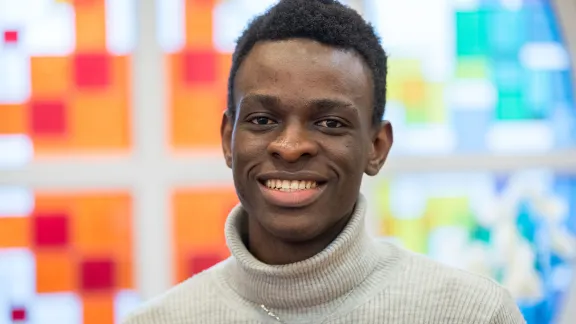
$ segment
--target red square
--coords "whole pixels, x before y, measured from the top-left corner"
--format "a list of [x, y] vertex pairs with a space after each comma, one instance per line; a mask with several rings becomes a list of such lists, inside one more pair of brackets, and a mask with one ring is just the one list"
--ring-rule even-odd
[[63, 101], [53, 100], [50, 101], [46, 100], [30, 101], [30, 127], [32, 135], [65, 135], [67, 131], [67, 126], [66, 107]]
[[27, 312], [25, 308], [13, 308], [11, 311], [11, 321], [26, 321], [27, 317]]
[[39, 213], [33, 215], [33, 234], [35, 246], [41, 248], [52, 248], [54, 247], [63, 248], [67, 247], [69, 240], [69, 225], [68, 216], [64, 213], [56, 214], [58, 213], [47, 214]]
[[115, 288], [115, 264], [113, 260], [109, 259], [93, 259], [89, 260], [85, 260], [80, 264], [81, 278], [81, 287], [84, 292], [108, 290], [111, 290]]
[[195, 274], [199, 273], [219, 263], [223, 259], [219, 255], [213, 254], [200, 254], [202, 255], [191, 256], [189, 263], [189, 268], [188, 272], [191, 276]]
[[212, 50], [208, 51], [187, 51], [183, 53], [183, 58], [184, 80], [186, 83], [192, 85], [210, 83], [216, 81], [217, 71], [217, 53]]
[[12, 30], [6, 30], [8, 31], [4, 31], [3, 36], [4, 43], [9, 44], [13, 44], [17, 43], [19, 39], [19, 35], [18, 31]]
[[73, 64], [74, 68], [74, 78], [76, 86], [81, 89], [104, 89], [110, 85], [111, 81], [111, 60], [109, 55], [105, 53], [79, 53], [74, 58]]

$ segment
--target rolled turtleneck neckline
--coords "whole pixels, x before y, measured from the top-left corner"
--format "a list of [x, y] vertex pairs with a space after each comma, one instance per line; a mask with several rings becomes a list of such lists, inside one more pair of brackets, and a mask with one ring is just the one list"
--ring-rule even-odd
[[376, 244], [365, 230], [366, 199], [360, 194], [349, 222], [335, 240], [319, 253], [308, 259], [299, 262], [283, 265], [269, 265], [258, 260], [250, 253], [242, 239], [242, 225], [248, 216], [244, 209], [239, 205], [232, 210], [226, 222], [225, 231], [226, 241], [232, 255], [231, 259], [224, 267], [226, 281], [236, 293], [248, 301], [276, 309], [314, 307], [337, 299], [347, 294], [364, 281], [374, 270], [383, 256], [383, 251], [379, 250]]

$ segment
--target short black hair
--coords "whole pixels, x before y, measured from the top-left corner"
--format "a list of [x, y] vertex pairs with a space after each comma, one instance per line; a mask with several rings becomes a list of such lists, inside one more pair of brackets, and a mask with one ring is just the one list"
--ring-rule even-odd
[[310, 39], [334, 47], [357, 52], [362, 57], [372, 73], [374, 100], [372, 118], [373, 124], [379, 124], [382, 120], [385, 108], [386, 96], [387, 56], [380, 43], [380, 39], [376, 34], [373, 27], [368, 23], [354, 10], [334, 0], [280, 0], [277, 4], [252, 20], [238, 39], [232, 59], [232, 64], [228, 81], [227, 113], [233, 117], [237, 111], [234, 102], [234, 81], [238, 70], [244, 59], [258, 41], [275, 41], [298, 38]]

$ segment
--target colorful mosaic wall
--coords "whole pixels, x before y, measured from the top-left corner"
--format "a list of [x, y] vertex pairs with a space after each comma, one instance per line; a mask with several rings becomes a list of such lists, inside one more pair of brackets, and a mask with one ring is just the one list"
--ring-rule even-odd
[[224, 224], [229, 211], [239, 202], [233, 187], [203, 187], [194, 189], [180, 189], [175, 191], [172, 196], [173, 206], [173, 247], [175, 263], [174, 267], [175, 271], [174, 277], [175, 283], [180, 282], [201, 271], [225, 259], [229, 254], [224, 237]]
[[542, 0], [499, 1], [493, 0], [468, 1], [456, 0], [418, 1], [389, 1], [369, 0], [366, 11], [381, 36], [385, 49], [390, 53], [389, 98], [387, 118], [392, 120], [395, 127], [395, 154], [436, 154], [480, 152], [503, 153], [539, 153], [576, 146], [576, 107], [574, 99], [569, 56], [563, 43], [562, 34], [550, 1]]
[[130, 111], [129, 52], [134, 42], [134, 10], [129, 7], [132, 1], [96, 0], [70, 1], [38, 0], [22, 1], [0, 0], [0, 86], [0, 151], [11, 153], [0, 155], [0, 166], [17, 166], [28, 162], [34, 155], [127, 150], [130, 145]]
[[442, 262], [494, 278], [504, 284], [518, 300], [529, 323], [553, 323], [553, 317], [561, 306], [562, 295], [572, 278], [570, 262], [576, 257], [576, 176], [555, 175], [545, 171], [533, 171], [501, 176], [486, 174], [432, 174], [402, 175], [382, 182], [371, 196], [372, 201], [377, 202], [382, 236], [390, 237], [411, 250], [426, 254]]
[[[576, 141], [576, 111], [570, 72], [571, 66], [550, 1], [538, 0], [500, 1], [492, 0], [473, 1], [451, 0], [423, 1], [385, 1], [367, 0], [366, 8], [367, 17], [376, 27], [390, 56], [389, 99], [387, 118], [393, 121], [397, 133], [394, 154], [438, 154], [480, 152], [507, 153], [539, 153], [573, 146]], [[160, 41], [167, 53], [172, 94], [170, 98], [173, 147], [180, 149], [219, 149], [218, 126], [225, 108], [227, 72], [235, 40], [249, 19], [277, 1], [218, 0], [168, 0], [160, 3]], [[437, 139], [431, 144], [429, 138]]]
[[68, 324], [102, 324], [115, 323], [139, 302], [133, 280], [132, 210], [130, 194], [122, 192], [88, 192], [84, 193], [30, 192], [24, 188], [0, 188], [0, 288], [0, 324], [22, 323], [37, 324], [51, 323]]
[[[387, 115], [396, 128], [394, 154], [509, 153], [525, 152], [544, 153], [576, 145], [576, 115], [569, 59], [549, 0], [425, 0], [395, 1], [367, 0], [366, 13], [381, 34], [384, 46], [390, 54], [389, 100]], [[67, 156], [72, 153], [129, 151], [131, 144], [130, 82], [129, 77], [130, 53], [135, 40], [134, 0], [0, 0], [0, 168], [20, 166], [41, 155]], [[530, 323], [549, 324], [557, 310], [562, 293], [571, 274], [565, 264], [576, 254], [570, 247], [576, 235], [576, 178], [542, 171], [501, 176], [486, 174], [439, 174], [400, 176], [384, 181], [369, 196], [379, 207], [382, 237], [391, 237], [409, 248], [444, 262], [494, 277], [512, 290]], [[28, 323], [35, 324], [118, 323], [119, 318], [138, 303], [132, 275], [132, 216], [130, 192], [31, 192], [25, 189], [0, 188], [0, 324]], [[226, 80], [235, 40], [248, 20], [277, 0], [158, 0], [159, 41], [166, 53], [171, 147], [211, 152], [220, 150], [219, 126], [226, 103]], [[179, 282], [227, 257], [223, 234], [225, 216], [237, 201], [232, 187], [177, 188], [172, 194], [174, 283]]]
[[159, 40], [167, 53], [166, 58], [170, 83], [170, 113], [172, 146], [177, 149], [212, 150], [220, 150], [220, 137], [219, 128], [226, 105], [227, 81], [235, 39], [253, 14], [264, 9], [276, 0], [249, 1], [245, 0], [238, 1], [194, 0], [189, 1], [177, 0], [167, 0], [158, 3], [160, 16]]

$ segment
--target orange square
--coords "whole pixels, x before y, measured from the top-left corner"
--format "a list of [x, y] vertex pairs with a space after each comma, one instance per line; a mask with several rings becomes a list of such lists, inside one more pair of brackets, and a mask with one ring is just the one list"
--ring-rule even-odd
[[0, 134], [24, 134], [28, 132], [27, 113], [27, 108], [23, 105], [0, 105]]
[[67, 252], [42, 252], [36, 252], [36, 269], [37, 291], [39, 293], [50, 293], [70, 291], [74, 291], [77, 287], [77, 275], [75, 267], [76, 259]]
[[124, 150], [128, 148], [130, 140], [128, 114], [128, 103], [125, 97], [119, 96], [115, 96], [111, 93], [99, 94], [93, 94], [77, 93], [71, 101], [69, 108], [69, 113], [71, 133], [70, 138], [71, 144], [75, 150], [81, 151], [94, 149], [103, 150]]
[[232, 54], [229, 54], [225, 53], [223, 54], [219, 54], [218, 57], [218, 65], [217, 76], [218, 80], [222, 83], [223, 87], [223, 91], [226, 92], [227, 88], [228, 78], [232, 64]]
[[70, 85], [70, 57], [31, 57], [31, 72], [32, 94], [35, 98], [60, 98], [66, 95]]
[[174, 274], [175, 283], [185, 280], [189, 275], [189, 259], [193, 253], [200, 253], [208, 251], [221, 255], [223, 259], [229, 255], [224, 236], [224, 226], [227, 216], [232, 208], [239, 202], [233, 187], [216, 187], [214, 188], [204, 188], [181, 190], [174, 192], [172, 196], [173, 212], [173, 238]]
[[225, 94], [209, 89], [198, 90], [194, 89], [187, 92], [182, 91], [173, 94], [171, 122], [172, 126], [172, 142], [175, 147], [181, 148], [214, 149], [219, 149], [221, 145], [220, 127], [222, 119], [226, 106]]
[[74, 201], [72, 193], [68, 192], [44, 191], [35, 191], [35, 211], [39, 211], [48, 213], [53, 212], [59, 213], [64, 212], [68, 214], [73, 210]]
[[213, 48], [213, 7], [211, 6], [190, 4], [186, 9], [185, 23], [186, 27], [186, 43], [188, 48], [200, 49]]
[[188, 0], [186, 4], [192, 7], [202, 6], [206, 7], [208, 6], [213, 7], [215, 4], [216, 0]]
[[28, 217], [7, 217], [9, 218], [0, 217], [0, 248], [28, 247], [31, 243], [31, 239], [30, 218]]
[[96, 0], [94, 1], [82, 1], [79, 3], [74, 3], [76, 26], [76, 48], [78, 52], [98, 50], [106, 50], [106, 30], [105, 26], [106, 22], [105, 13], [105, 5], [103, 0]]
[[95, 295], [83, 296], [83, 324], [93, 324], [114, 323], [114, 302], [113, 297], [109, 294], [93, 294]]
[[35, 155], [40, 157], [45, 156], [50, 156], [56, 154], [61, 154], [69, 151], [71, 142], [67, 136], [66, 138], [31, 138], [34, 146]]
[[132, 256], [128, 254], [124, 257], [120, 257], [116, 259], [116, 275], [118, 288], [128, 290], [135, 288], [134, 281], [134, 270], [133, 265], [131, 260]]
[[403, 101], [407, 106], [411, 108], [415, 107], [419, 107], [426, 108], [425, 102], [426, 96], [426, 82], [422, 79], [411, 79], [413, 80], [408, 80], [403, 83]]
[[167, 69], [168, 73], [168, 78], [170, 83], [168, 88], [171, 93], [170, 96], [173, 97], [174, 93], [178, 93], [183, 90], [186, 90], [187, 88], [184, 82], [184, 78], [183, 73], [184, 69], [183, 60], [184, 62], [182, 53], [175, 53], [173, 54], [168, 54], [165, 56]]
[[112, 254], [122, 252], [126, 250], [131, 250], [131, 214], [129, 196], [125, 195], [102, 194], [100, 195], [95, 194], [78, 198], [72, 222], [72, 241], [77, 251], [83, 254], [95, 255], [100, 254]]
[[112, 56], [110, 57], [112, 69], [112, 83], [109, 88], [110, 93], [117, 97], [123, 97], [128, 103], [130, 96], [132, 87], [130, 79], [131, 60], [131, 56]]
[[199, 189], [180, 191], [176, 192], [173, 196], [174, 216], [173, 226], [175, 242], [176, 246], [189, 247], [216, 246], [225, 246], [224, 233], [224, 224], [227, 216], [230, 210], [238, 201], [234, 188], [204, 188]]

